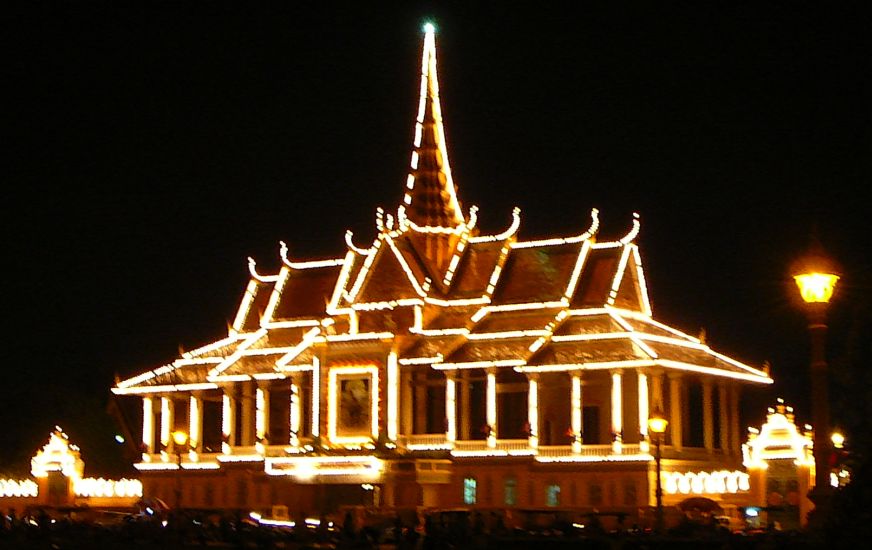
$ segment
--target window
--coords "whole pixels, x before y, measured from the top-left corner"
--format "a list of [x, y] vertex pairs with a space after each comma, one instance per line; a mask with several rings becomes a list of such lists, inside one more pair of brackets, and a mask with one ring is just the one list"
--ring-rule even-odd
[[637, 503], [637, 493], [636, 486], [633, 482], [628, 480], [624, 486], [624, 505], [631, 506], [635, 506]]
[[551, 484], [546, 487], [546, 505], [550, 507], [557, 507], [560, 503], [560, 488], [559, 484]]
[[602, 504], [603, 500], [603, 495], [602, 486], [598, 484], [591, 483], [588, 488], [589, 493], [588, 498], [590, 506], [597, 506]]
[[468, 477], [470, 478], [464, 478], [463, 485], [463, 498], [464, 504], [471, 505], [476, 504], [477, 498], [477, 482], [475, 478]]
[[515, 478], [506, 478], [504, 484], [504, 504], [510, 506], [516, 505], [517, 499], [517, 482]]

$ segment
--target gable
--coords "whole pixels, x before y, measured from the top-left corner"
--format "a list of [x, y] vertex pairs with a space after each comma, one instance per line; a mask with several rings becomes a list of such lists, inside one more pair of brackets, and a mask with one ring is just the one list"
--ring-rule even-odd
[[581, 250], [582, 242], [576, 242], [557, 245], [522, 248], [513, 248], [509, 254], [493, 296], [493, 304], [529, 303], [555, 301], [564, 297], [572, 272]]
[[273, 320], [320, 317], [326, 315], [326, 306], [332, 297], [341, 266], [328, 266], [324, 267], [301, 269], [290, 269], [281, 291], [281, 296], [273, 314]]
[[578, 285], [571, 301], [570, 307], [574, 308], [595, 307], [601, 307], [608, 302], [609, 294], [619, 262], [622, 248], [614, 247], [612, 248], [593, 248], [589, 251], [588, 256], [583, 266]]
[[420, 297], [404, 267], [400, 263], [390, 246], [383, 245], [379, 249], [371, 267], [366, 275], [366, 279], [354, 302], [361, 303], [387, 302], [401, 299], [416, 298]]

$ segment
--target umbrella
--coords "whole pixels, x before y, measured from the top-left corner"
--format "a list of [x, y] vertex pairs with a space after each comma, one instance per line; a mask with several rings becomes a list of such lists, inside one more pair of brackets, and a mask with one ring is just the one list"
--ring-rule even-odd
[[677, 505], [683, 512], [696, 511], [706, 513], [719, 513], [723, 511], [722, 507], [715, 501], [709, 498], [703, 497], [691, 497], [684, 500]]

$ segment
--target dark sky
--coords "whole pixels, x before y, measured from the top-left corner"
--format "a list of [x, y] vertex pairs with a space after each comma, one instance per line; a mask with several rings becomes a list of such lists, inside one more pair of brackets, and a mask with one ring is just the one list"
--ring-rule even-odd
[[754, 365], [770, 360], [776, 387], [747, 396], [747, 421], [759, 422], [777, 395], [795, 404], [808, 420], [807, 335], [802, 314], [793, 302], [788, 267], [816, 225], [824, 245], [843, 265], [843, 285], [831, 311], [830, 356], [845, 354], [847, 332], [869, 302], [872, 157], [869, 18], [858, 8], [771, 3], [719, 9], [661, 5], [573, 13], [563, 8], [513, 9], [500, 2], [475, 2], [461, 10], [410, 3], [400, 10], [299, 10], [260, 2], [23, 2], [6, 9], [4, 130], [12, 134], [4, 141], [7, 349], [2, 365], [8, 396], [0, 402], [0, 470], [21, 469], [54, 424], [61, 424], [82, 447], [89, 467], [110, 468], [115, 425], [105, 411], [114, 375], [125, 377], [170, 361], [179, 353], [224, 336], [247, 280], [247, 256], [257, 259], [264, 272], [278, 265], [279, 240], [287, 241], [292, 259], [341, 255], [345, 229], [353, 229], [360, 244], [373, 237], [375, 207], [394, 209], [402, 197], [417, 101], [422, 23], [430, 17], [436, 22], [441, 91], [450, 158], [463, 207], [480, 206], [480, 227], [495, 232], [507, 227], [514, 205], [522, 209], [521, 238], [576, 234], [587, 227], [591, 207], [600, 208], [604, 236], [624, 234], [635, 211], [642, 217], [640, 244], [656, 318], [695, 335], [704, 326], [712, 348]]

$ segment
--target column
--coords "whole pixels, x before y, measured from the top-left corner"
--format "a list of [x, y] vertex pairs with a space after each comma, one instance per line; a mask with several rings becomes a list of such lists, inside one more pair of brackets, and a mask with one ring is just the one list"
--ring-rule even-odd
[[[321, 376], [321, 361], [319, 357], [313, 357], [312, 384], [311, 425], [311, 433], [314, 438], [320, 437], [321, 417]], [[323, 348], [317, 353], [324, 354]], [[350, 316], [356, 319], [355, 315]]]
[[612, 441], [613, 453], [620, 454], [622, 450], [623, 413], [622, 400], [622, 373], [619, 369], [611, 372], [612, 385], [611, 394], [611, 426], [613, 437]]
[[293, 447], [299, 447], [299, 437], [302, 421], [302, 396], [300, 392], [300, 387], [296, 378], [291, 378], [290, 387], [289, 429], [289, 445]]
[[727, 383], [719, 380], [718, 387], [719, 430], [720, 448], [724, 454], [728, 454], [730, 449], [729, 434], [729, 408]]
[[739, 388], [738, 384], [730, 384], [730, 412], [731, 416], [730, 429], [730, 436], [731, 452], [734, 454], [741, 449], [741, 444], [739, 440], [740, 432], [739, 421]]
[[581, 375], [580, 371], [573, 371], [571, 375], [571, 430], [573, 435], [573, 439], [571, 444], [573, 453], [580, 454], [582, 449], [582, 440], [581, 436], [582, 428], [582, 394]]
[[237, 406], [237, 400], [234, 394], [234, 388], [232, 385], [224, 388], [224, 392], [222, 396], [222, 452], [228, 455], [231, 451], [231, 447], [237, 445], [237, 436], [235, 428], [236, 424]]
[[415, 372], [413, 376], [414, 384], [414, 428], [413, 433], [426, 433], [427, 399], [427, 386], [426, 373], [422, 372]]
[[649, 441], [647, 421], [650, 414], [649, 398], [648, 377], [642, 370], [637, 370], [638, 408], [638, 429], [640, 436], [640, 451], [644, 452], [648, 452], [649, 448]]
[[172, 451], [171, 445], [172, 441], [171, 433], [174, 426], [174, 402], [170, 397], [162, 396], [161, 399], [161, 413], [160, 442], [163, 450], [168, 452]]
[[413, 387], [410, 366], [401, 370], [400, 377], [401, 384], [400, 399], [400, 429], [401, 433], [407, 436], [414, 433], [413, 426], [413, 418], [412, 414], [413, 396], [412, 389]]
[[392, 442], [396, 442], [398, 435], [399, 395], [399, 372], [397, 352], [392, 351], [388, 354], [387, 361], [387, 374], [385, 383], [387, 388], [386, 394], [387, 402], [387, 439]]
[[668, 374], [669, 386], [670, 410], [669, 417], [671, 433], [671, 441], [673, 448], [680, 451], [683, 447], [683, 424], [682, 420], [683, 400], [683, 386], [680, 374], [674, 373]]
[[497, 418], [496, 385], [496, 370], [492, 368], [487, 369], [486, 394], [486, 412], [487, 424], [489, 428], [487, 438], [487, 445], [490, 447], [496, 447], [496, 440], [498, 431]]
[[539, 437], [539, 425], [538, 381], [539, 375], [535, 373], [527, 373], [528, 383], [528, 421], [529, 428], [528, 439], [528, 443], [531, 448], [537, 448]]
[[704, 446], [707, 452], [711, 453], [714, 449], [714, 433], [712, 389], [713, 391], [712, 379], [704, 379], [702, 385], [703, 426]]
[[446, 440], [452, 447], [457, 437], [456, 414], [456, 373], [453, 371], [445, 371], [446, 377], [446, 398], [445, 403], [446, 409], [445, 413], [446, 423]]
[[470, 440], [470, 413], [471, 409], [470, 398], [470, 393], [469, 372], [466, 368], [460, 371], [461, 375], [461, 440]]
[[660, 369], [652, 372], [651, 383], [651, 398], [654, 409], [659, 409], [664, 415], [666, 414], [664, 405], [663, 390], [663, 373]]
[[255, 399], [252, 382], [242, 382], [242, 394], [240, 398], [242, 407], [241, 416], [241, 431], [239, 444], [242, 446], [251, 446], [254, 442], [253, 426], [255, 418]]
[[150, 454], [154, 452], [155, 443], [154, 436], [154, 398], [150, 396], [145, 396], [143, 400], [142, 442], [143, 450], [143, 454]]
[[269, 415], [270, 407], [270, 392], [267, 384], [259, 385], [256, 390], [255, 397], [256, 410], [255, 415], [255, 432], [257, 443], [264, 445], [269, 445], [269, 431], [270, 419]]
[[189, 447], [194, 452], [202, 452], [203, 401], [201, 394], [192, 394], [189, 399]]

